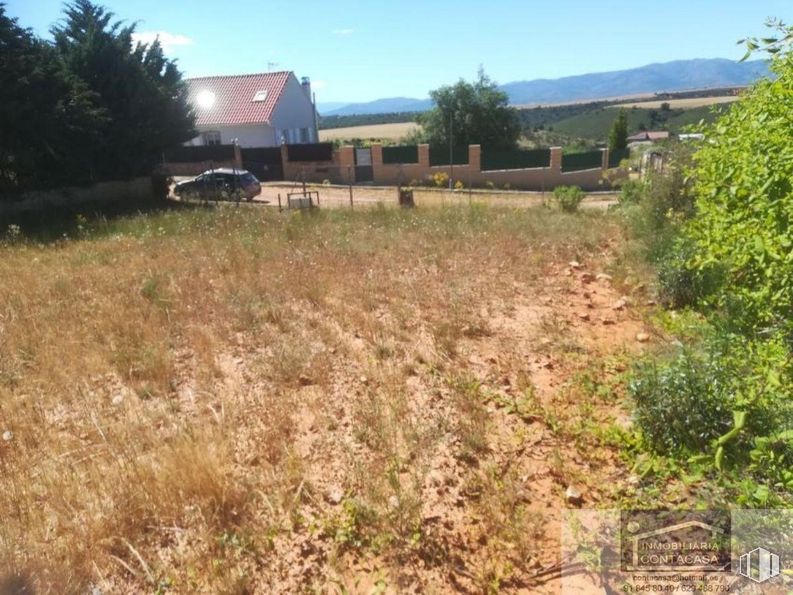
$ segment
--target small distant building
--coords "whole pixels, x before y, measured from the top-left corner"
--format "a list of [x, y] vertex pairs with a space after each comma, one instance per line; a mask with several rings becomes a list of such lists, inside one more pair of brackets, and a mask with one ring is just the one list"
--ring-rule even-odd
[[304, 78], [300, 82], [293, 72], [271, 72], [245, 75], [215, 76], [187, 79], [188, 99], [196, 115], [196, 128], [200, 134], [185, 145], [192, 146], [230, 144], [235, 143], [244, 148], [275, 147], [284, 144], [301, 144], [318, 142], [317, 119], [309, 78]]
[[642, 131], [628, 137], [627, 140], [629, 144], [634, 143], [650, 143], [662, 141], [671, 138], [671, 133], [667, 131]]

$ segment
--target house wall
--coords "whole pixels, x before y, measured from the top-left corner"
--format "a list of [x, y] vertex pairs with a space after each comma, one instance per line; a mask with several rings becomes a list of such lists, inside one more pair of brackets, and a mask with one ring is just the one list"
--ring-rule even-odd
[[[216, 125], [199, 128], [199, 132], [216, 131], [220, 132], [221, 138], [221, 144], [231, 144], [235, 138], [240, 147], [247, 148], [279, 146], [280, 142], [276, 139], [274, 128], [268, 124], [250, 124], [233, 126], [221, 125]], [[185, 144], [193, 146], [200, 146], [204, 144], [200, 135]]]
[[[236, 139], [241, 148], [256, 148], [280, 146], [283, 134], [288, 144], [298, 144], [302, 142], [299, 130], [308, 129], [307, 143], [319, 142], [313, 104], [294, 74], [290, 74], [273, 114], [270, 123], [239, 125], [211, 125], [198, 128], [199, 132], [218, 131], [221, 136], [221, 144], [230, 144]], [[192, 146], [204, 145], [200, 135], [185, 144]]]
[[[280, 144], [281, 130], [298, 130], [302, 128], [309, 128], [307, 143], [313, 143], [318, 142], [318, 133], [316, 129], [316, 123], [313, 104], [294, 74], [290, 74], [289, 78], [284, 88], [283, 93], [275, 109], [271, 119], [271, 123], [278, 137], [278, 144]], [[298, 138], [288, 138], [288, 144], [300, 144], [302, 139]]]

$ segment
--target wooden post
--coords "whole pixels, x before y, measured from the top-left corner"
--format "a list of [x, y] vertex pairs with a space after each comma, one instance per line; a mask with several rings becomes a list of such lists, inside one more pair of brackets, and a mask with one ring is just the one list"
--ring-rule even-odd
[[282, 212], [281, 195], [282, 194], [278, 193], [278, 206], [279, 212]]
[[352, 210], [354, 208], [353, 197], [352, 173], [351, 170], [352, 168], [348, 166], [348, 172], [349, 194], [350, 206]]

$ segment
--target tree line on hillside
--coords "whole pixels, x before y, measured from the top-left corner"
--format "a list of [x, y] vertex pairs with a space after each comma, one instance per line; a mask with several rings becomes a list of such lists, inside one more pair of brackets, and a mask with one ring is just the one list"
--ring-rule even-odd
[[416, 112], [396, 112], [392, 113], [368, 114], [342, 115], [320, 116], [319, 121], [319, 128], [323, 130], [332, 129], [373, 125], [415, 122], [419, 114]]
[[51, 29], [52, 41], [43, 40], [8, 16], [4, 4], [0, 4], [0, 193], [5, 196], [24, 190], [129, 178], [150, 173], [164, 150], [195, 137], [194, 116], [186, 100], [182, 76], [174, 61], [166, 58], [158, 41], [148, 44], [134, 43], [135, 25], [114, 21], [114, 14], [88, 0], [75, 0], [65, 6], [63, 19]]
[[[552, 145], [590, 147], [607, 142], [610, 129], [620, 111], [607, 102], [592, 103], [557, 106], [542, 106], [530, 108], [513, 108], [521, 128], [521, 146], [548, 146]], [[729, 107], [726, 103], [717, 105], [688, 108], [672, 108], [667, 105], [660, 108], [631, 107], [626, 109], [628, 121], [628, 134], [645, 130], [668, 130], [672, 132], [682, 131], [686, 126], [697, 124], [701, 121], [707, 124], [712, 122]], [[333, 116], [321, 119], [320, 127], [324, 129], [393, 123], [418, 122], [423, 118], [421, 113], [395, 113], [391, 114], [370, 114], [358, 116]], [[427, 135], [415, 134], [398, 142], [426, 142]]]

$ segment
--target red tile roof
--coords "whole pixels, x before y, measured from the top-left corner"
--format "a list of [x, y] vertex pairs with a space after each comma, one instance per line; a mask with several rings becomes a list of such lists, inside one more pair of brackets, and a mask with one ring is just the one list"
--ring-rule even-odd
[[[244, 124], [269, 122], [284, 89], [291, 72], [273, 72], [256, 74], [206, 77], [187, 79], [188, 93], [188, 101], [192, 105], [197, 117], [196, 124], [199, 127], [222, 124]], [[259, 91], [266, 91], [265, 101], [253, 101], [254, 97]], [[206, 99], [203, 103], [198, 99]]]

